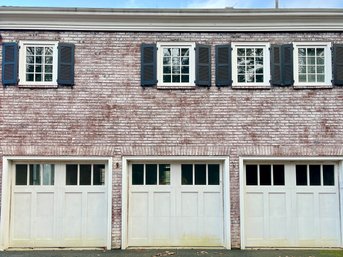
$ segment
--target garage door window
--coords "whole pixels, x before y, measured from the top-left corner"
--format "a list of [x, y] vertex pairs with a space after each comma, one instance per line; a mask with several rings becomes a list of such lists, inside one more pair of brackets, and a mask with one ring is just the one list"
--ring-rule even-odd
[[66, 167], [66, 185], [105, 185], [105, 165], [101, 164], [67, 164]]
[[182, 164], [181, 167], [181, 181], [182, 185], [220, 185], [219, 164]]
[[285, 184], [285, 180], [284, 165], [270, 165], [262, 164], [260, 165], [246, 165], [246, 185], [251, 186], [255, 186], [259, 185], [264, 186], [272, 186], [270, 185], [279, 186], [284, 186]]
[[170, 164], [133, 164], [132, 167], [132, 185], [170, 185]]
[[54, 185], [55, 175], [55, 168], [53, 164], [18, 164], [16, 165], [15, 180], [15, 185]]
[[296, 185], [299, 186], [322, 186], [320, 185], [329, 186], [334, 186], [335, 184], [334, 173], [334, 165], [296, 165]]

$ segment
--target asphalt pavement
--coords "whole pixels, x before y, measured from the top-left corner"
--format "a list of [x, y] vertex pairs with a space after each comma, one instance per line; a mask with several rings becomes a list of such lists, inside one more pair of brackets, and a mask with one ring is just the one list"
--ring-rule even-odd
[[175, 257], [249, 257], [343, 257], [343, 250], [221, 250], [213, 249], [209, 250], [201, 249], [136, 249], [132, 250], [109, 250], [111, 251], [96, 250], [28, 250], [23, 251], [19, 250], [13, 250], [0, 252], [0, 257]]

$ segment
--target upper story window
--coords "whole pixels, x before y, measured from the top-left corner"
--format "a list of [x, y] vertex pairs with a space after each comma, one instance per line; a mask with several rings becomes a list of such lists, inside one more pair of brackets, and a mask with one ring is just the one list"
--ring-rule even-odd
[[18, 45], [20, 46], [19, 55], [19, 76], [20, 84], [25, 85], [37, 85], [41, 84], [46, 85], [57, 85], [57, 48], [58, 42], [35, 42], [23, 41]]
[[157, 72], [158, 86], [194, 86], [195, 74], [195, 43], [158, 43], [157, 46]]
[[294, 43], [294, 79], [295, 85], [331, 85], [332, 73], [331, 64], [332, 60], [330, 46], [331, 48], [331, 43], [314, 43]]
[[257, 85], [264, 86], [269, 85], [269, 61], [270, 63], [269, 54], [269, 43], [232, 43], [233, 51], [233, 55], [232, 62], [233, 70], [232, 68], [233, 85]]

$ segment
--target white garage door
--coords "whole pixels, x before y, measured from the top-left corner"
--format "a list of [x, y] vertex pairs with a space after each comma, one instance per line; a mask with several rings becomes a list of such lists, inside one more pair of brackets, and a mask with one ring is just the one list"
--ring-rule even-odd
[[192, 164], [188, 163], [182, 164], [137, 164], [130, 165], [128, 235], [128, 246], [223, 246], [223, 207], [222, 178], [221, 166], [218, 164]]
[[10, 233], [10, 247], [106, 247], [108, 217], [107, 216], [107, 194], [105, 164], [16, 164], [15, 167], [12, 189]]
[[245, 229], [244, 234], [246, 247], [340, 247], [340, 227], [338, 182], [337, 169], [334, 164], [299, 164], [249, 164], [245, 165], [245, 198], [244, 225]]

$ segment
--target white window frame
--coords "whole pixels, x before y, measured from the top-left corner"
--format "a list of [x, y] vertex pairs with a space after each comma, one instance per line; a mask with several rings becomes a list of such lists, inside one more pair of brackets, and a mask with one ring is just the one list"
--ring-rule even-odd
[[[19, 45], [19, 85], [38, 86], [57, 86], [58, 61], [58, 41], [20, 41], [18, 45]], [[52, 76], [52, 81], [50, 82], [41, 81], [39, 82], [35, 81], [31, 82], [32, 81], [26, 81], [26, 47], [30, 47], [31, 46], [41, 46], [45, 47], [48, 46], [52, 46], [53, 48], [53, 58], [52, 69], [53, 67]]]
[[[270, 47], [270, 43], [268, 42], [234, 42], [231, 44], [233, 49], [232, 56], [232, 73], [233, 87], [244, 87], [246, 86], [247, 88], [254, 87], [258, 87], [269, 88], [270, 86], [270, 53], [269, 49]], [[259, 47], [263, 48], [263, 82], [255, 82], [251, 83], [251, 82], [246, 83], [238, 82], [237, 76], [238, 76], [237, 52], [237, 49], [241, 47]]]
[[[157, 87], [162, 88], [176, 88], [191, 87], [195, 87], [195, 43], [191, 42], [158, 42], [157, 45], [157, 78], [158, 82]], [[183, 47], [188, 48], [190, 49], [189, 56], [189, 82], [185, 83], [179, 82], [181, 83], [163, 83], [163, 48], [169, 48], [171, 47]]]
[[[324, 86], [332, 86], [331, 79], [332, 81], [332, 61], [331, 46], [332, 46], [331, 42], [293, 42], [294, 51], [293, 55], [294, 77], [294, 86], [303, 86], [307, 87]], [[298, 69], [299, 65], [298, 58], [298, 49], [302, 47], [312, 47], [324, 47], [324, 70], [325, 78], [324, 82], [299, 82], [299, 74]]]

